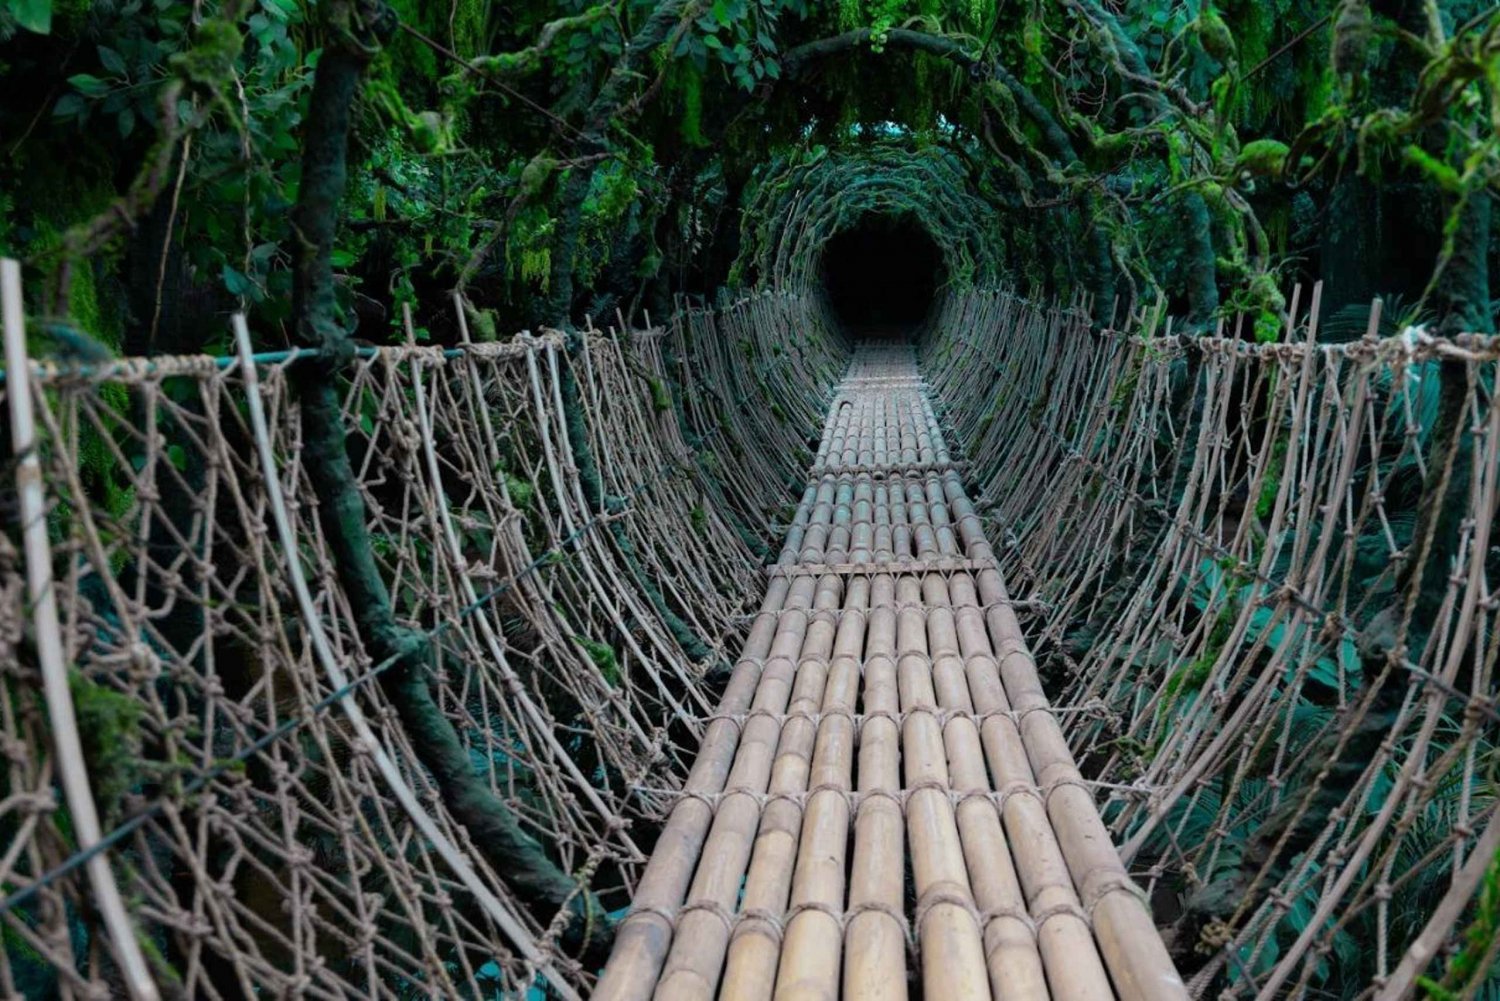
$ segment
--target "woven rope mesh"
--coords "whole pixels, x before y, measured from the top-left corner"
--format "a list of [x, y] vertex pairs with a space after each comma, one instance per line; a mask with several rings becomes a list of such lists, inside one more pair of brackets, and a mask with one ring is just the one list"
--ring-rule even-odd
[[[0, 534], [0, 736], [6, 761], [0, 807], [4, 994], [109, 997], [119, 993], [120, 951], [93, 904], [89, 859], [105, 858], [156, 980], [169, 997], [485, 997], [588, 993], [597, 977], [576, 918], [584, 894], [626, 908], [661, 820], [675, 802], [765, 587], [763, 567], [793, 517], [832, 390], [850, 356], [816, 299], [764, 293], [717, 312], [686, 311], [656, 331], [524, 336], [463, 349], [383, 348], [360, 358], [341, 385], [346, 424], [380, 570], [402, 621], [425, 632], [434, 652], [421, 685], [431, 706], [405, 703], [360, 641], [360, 612], [344, 598], [303, 462], [290, 357], [255, 365], [196, 358], [127, 362], [85, 374], [36, 367], [32, 375], [49, 540], [77, 724], [107, 841], [81, 854], [61, 799], [28, 621], [22, 558]], [[1171, 336], [1146, 316], [1100, 332], [1074, 312], [1044, 309], [1001, 292], [950, 297], [921, 342], [922, 367], [1007, 580], [1057, 717], [1125, 860], [1181, 954], [1202, 957], [1189, 987], [1249, 995], [1344, 993], [1388, 977], [1439, 907], [1495, 813], [1499, 430], [1494, 339], [1409, 337], [1323, 347], [1304, 322], [1279, 346]], [[545, 907], [516, 892], [510, 867], [462, 825], [411, 735], [427, 710], [449, 722], [472, 770], [577, 887], [571, 898]], [[290, 579], [305, 575], [318, 628], [312, 628]], [[249, 394], [262, 401], [269, 436], [258, 442]], [[292, 529], [290, 550], [277, 529], [278, 498]], [[261, 446], [274, 458], [275, 485], [263, 477]]]

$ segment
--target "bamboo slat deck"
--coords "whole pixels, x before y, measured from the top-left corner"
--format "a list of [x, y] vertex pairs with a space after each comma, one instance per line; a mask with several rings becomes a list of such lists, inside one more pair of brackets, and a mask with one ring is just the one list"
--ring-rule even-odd
[[912, 353], [906, 346], [863, 345], [837, 390], [803, 499], [769, 579], [764, 604], [639, 886], [595, 995], [601, 999], [790, 998], [1176, 998], [1187, 996], [1144, 903], [1123, 867], [1048, 703], [994, 555], [964, 488], [960, 463], [950, 454]]

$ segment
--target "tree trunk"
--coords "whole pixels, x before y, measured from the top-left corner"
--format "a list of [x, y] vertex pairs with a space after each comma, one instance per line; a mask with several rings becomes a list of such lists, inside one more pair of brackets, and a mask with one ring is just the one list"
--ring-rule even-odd
[[[350, 113], [364, 70], [391, 25], [390, 11], [381, 0], [346, 0], [329, 6], [330, 40], [318, 64], [305, 127], [302, 181], [294, 217], [296, 235], [293, 316], [299, 341], [320, 351], [317, 361], [296, 371], [295, 382], [301, 404], [304, 465], [317, 495], [319, 518], [366, 649], [376, 663], [394, 662], [380, 680], [420, 758], [438, 785], [446, 808], [468, 831], [495, 870], [545, 922], [579, 889], [575, 880], [555, 865], [540, 845], [521, 829], [513, 813], [476, 773], [455, 729], [433, 699], [426, 680], [433, 652], [427, 636], [399, 623], [373, 552], [360, 487], [347, 451], [338, 375], [354, 359], [354, 345], [337, 316], [331, 255], [346, 177]], [[593, 932], [590, 947], [601, 948], [611, 932], [593, 895], [579, 893], [570, 904]]]

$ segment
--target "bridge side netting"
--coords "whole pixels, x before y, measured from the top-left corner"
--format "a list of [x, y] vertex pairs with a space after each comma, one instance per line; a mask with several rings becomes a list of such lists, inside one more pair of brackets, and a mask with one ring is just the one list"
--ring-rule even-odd
[[[119, 991], [119, 946], [94, 911], [83, 851], [55, 787], [54, 728], [76, 726], [107, 839], [102, 847], [154, 980], [166, 996], [518, 997], [541, 981], [567, 996], [588, 989], [592, 973], [577, 960], [600, 915], [581, 918], [585, 896], [623, 908], [644, 860], [638, 829], [672, 801], [711, 705], [711, 676], [739, 645], [764, 583], [755, 550], [788, 500], [843, 352], [810, 302], [760, 295], [716, 313], [686, 312], [653, 332], [526, 336], [459, 349], [383, 348], [359, 359], [342, 387], [349, 438], [379, 565], [403, 621], [424, 631], [432, 651], [417, 687], [393, 688], [394, 665], [372, 663], [340, 586], [302, 463], [298, 408], [285, 355], [256, 364], [254, 387], [238, 359], [133, 359], [88, 372], [33, 365], [32, 377], [54, 578], [76, 718], [51, 715], [41, 698], [20, 554], [0, 534], [0, 737], [7, 752], [0, 787], [1, 994], [97, 996]], [[522, 886], [523, 858], [505, 856], [457, 819], [468, 814], [417, 732], [432, 729], [408, 695], [438, 715], [460, 742], [459, 757], [567, 883], [549, 899]], [[318, 628], [312, 629], [291, 581], [294, 563], [306, 579]], [[262, 437], [247, 403], [254, 392], [266, 413]], [[274, 459], [275, 491], [262, 474], [261, 447]], [[290, 528], [290, 550], [277, 530], [278, 506]]]
[[925, 366], [968, 458], [1009, 579], [1036, 604], [1027, 630], [1083, 771], [1099, 783], [1105, 816], [1128, 864], [1151, 885], [1157, 921], [1168, 926], [1178, 956], [1198, 956], [1195, 989], [1228, 988], [1229, 996], [1350, 995], [1385, 983], [1397, 994], [1429, 967], [1486, 947], [1463, 938], [1466, 909], [1496, 853], [1497, 608], [1500, 550], [1495, 533], [1500, 437], [1496, 338], [1431, 339], [1421, 332], [1319, 345], [1316, 316], [1298, 315], [1281, 344], [1173, 336], [1153, 315], [1132, 316], [1121, 330], [1096, 330], [1080, 312], [1041, 308], [1010, 294], [979, 292], [951, 297], [925, 342]]

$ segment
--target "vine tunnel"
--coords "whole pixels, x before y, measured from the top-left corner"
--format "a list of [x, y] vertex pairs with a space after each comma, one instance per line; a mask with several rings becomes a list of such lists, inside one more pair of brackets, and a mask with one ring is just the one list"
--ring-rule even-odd
[[[1375, 547], [1395, 559], [1384, 516], [1389, 469], [1404, 462], [1419, 493], [1466, 464], [1492, 484], [1495, 458], [1483, 440], [1406, 436], [1400, 415], [1435, 403], [1438, 384], [1464, 385], [1466, 412], [1494, 424], [1493, 356], [1393, 367], [1386, 354], [1311, 344], [1316, 314], [1296, 303], [1289, 348], [1261, 353], [1232, 340], [1167, 338], [1146, 308], [1104, 331], [1079, 307], [1042, 306], [994, 285], [1007, 259], [1004, 222], [936, 159], [915, 158], [888, 172], [836, 159], [791, 168], [756, 191], [739, 267], [760, 286], [716, 309], [683, 309], [653, 331], [550, 333], [470, 348], [409, 347], [361, 351], [340, 404], [376, 564], [398, 622], [425, 623], [433, 670], [395, 683], [364, 669], [362, 617], [329, 571], [306, 596], [285, 587], [294, 567], [337, 565], [316, 523], [291, 353], [220, 367], [193, 359], [108, 367], [82, 379], [42, 370], [47, 491], [63, 496], [97, 435], [144, 443], [123, 505], [53, 522], [79, 586], [67, 613], [97, 620], [80, 710], [119, 718], [143, 772], [94, 770], [106, 823], [128, 814], [171, 741], [194, 743], [214, 762], [194, 780], [240, 808], [163, 789], [129, 829], [154, 861], [116, 877], [168, 914], [211, 894], [221, 925], [304, 945], [193, 951], [217, 932], [147, 924], [157, 959], [225, 997], [238, 981], [382, 994], [329, 938], [319, 908], [366, 914], [367, 943], [405, 990], [635, 999], [760, 996], [779, 983], [839, 996], [1182, 998], [1185, 974], [1276, 995], [1288, 982], [1364, 976], [1363, 935], [1397, 936], [1376, 912], [1392, 893], [1374, 866], [1344, 886], [1309, 882], [1288, 844], [1329, 863], [1344, 850], [1316, 832], [1343, 825], [1389, 865], [1403, 851], [1452, 860], [1434, 828], [1382, 829], [1372, 811], [1275, 813], [1271, 783], [1319, 783], [1327, 796], [1361, 802], [1433, 732], [1401, 711], [1345, 740], [1340, 724], [1357, 700], [1413, 705], [1431, 669], [1387, 678], [1349, 617], [1392, 585], [1352, 575]], [[1425, 663], [1486, 627], [1419, 593], [1411, 623]], [[133, 643], [123, 629], [216, 586], [218, 566], [239, 567], [234, 600]], [[250, 428], [262, 465], [226, 461], [210, 415], [255, 398], [272, 418]], [[99, 384], [157, 401], [190, 436], [141, 436]], [[1312, 540], [1352, 533], [1358, 548], [1303, 543], [1297, 517], [1333, 490], [1344, 493]], [[1238, 825], [1267, 825], [1282, 841], [1216, 863]], [[1462, 783], [1485, 748], [1481, 709], [1448, 766]], [[1483, 516], [1458, 520], [1472, 572], [1488, 573]], [[163, 524], [205, 555], [178, 567], [157, 562]], [[303, 688], [296, 700], [257, 684], [250, 649]], [[1246, 968], [1208, 963], [1195, 943], [1223, 933]], [[113, 976], [114, 965], [57, 957], [51, 977]], [[1284, 584], [1290, 576], [1364, 582], [1313, 596]], [[1294, 926], [1277, 902], [1291, 892], [1324, 917]], [[205, 811], [206, 842], [172, 821], [166, 810]], [[300, 778], [260, 759], [294, 739]], [[155, 698], [169, 664], [180, 710]], [[368, 771], [353, 745], [377, 749], [390, 763]], [[301, 622], [321, 622], [327, 643], [305, 643]], [[281, 535], [241, 527], [270, 511]], [[313, 857], [321, 875], [305, 884], [294, 860]], [[8, 960], [15, 975], [44, 976], [25, 958]], [[355, 650], [350, 681], [331, 650]], [[1317, 753], [1291, 753], [1289, 726]]]
[[[406, 108], [374, 23], [337, 23], [322, 59], [347, 96], [375, 77], [349, 145], [348, 106], [304, 123], [309, 183], [282, 242], [249, 231], [285, 225], [286, 204], [232, 183], [233, 251], [200, 257], [196, 163], [226, 144], [173, 141], [96, 228], [71, 232], [64, 249], [109, 245], [153, 186], [172, 192], [142, 229], [152, 241], [20, 292], [20, 268], [2, 273], [8, 355], [31, 377], [4, 380], [19, 498], [1, 541], [0, 720], [8, 770], [0, 780], [0, 993], [32, 997], [662, 998], [1114, 999], [1455, 997], [1493, 951], [1500, 806], [1495, 792], [1500, 352], [1480, 307], [1439, 325], [1282, 286], [1265, 246], [1322, 223], [1293, 183], [1290, 144], [1240, 147], [1237, 62], [1210, 92], [1213, 4], [1159, 42], [1184, 73], [1158, 80], [1105, 3], [1032, 4], [1025, 31], [1000, 27], [1002, 4], [953, 36], [924, 31], [932, 12], [816, 38], [708, 109], [718, 78], [677, 58], [724, 51], [732, 5], [641, 7], [641, 45], [592, 43], [619, 28], [606, 5], [545, 23], [537, 43], [433, 84], [437, 112]], [[470, 173], [465, 103], [527, 91], [497, 117], [536, 148]], [[124, 359], [23, 354], [39, 332], [70, 346], [78, 301], [129, 325]], [[176, 281], [209, 325], [248, 307], [251, 321], [165, 354], [156, 333], [187, 326], [161, 298]], [[574, 64], [622, 52], [592, 104], [549, 74], [559, 37]], [[1064, 39], [1069, 60], [1103, 59], [1126, 90], [1064, 82], [1078, 66], [1037, 65], [1038, 51]], [[257, 7], [255, 54], [292, 50], [279, 3]], [[1463, 243], [1484, 217], [1437, 271], [1478, 288], [1488, 250]], [[357, 156], [349, 219], [336, 216], [348, 146]], [[1340, 122], [1338, 105], [1304, 144], [1311, 165]], [[476, 4], [456, 4], [433, 32], [456, 37]], [[823, 72], [848, 85], [847, 108], [816, 92]], [[217, 93], [190, 60], [180, 93]], [[1271, 228], [1254, 220], [1253, 198], [1281, 199]], [[703, 129], [735, 135], [750, 153], [729, 157]], [[100, 311], [94, 298], [119, 284], [127, 307]], [[291, 84], [262, 100], [278, 114], [297, 98]], [[1342, 254], [1364, 236], [1327, 235]], [[212, 296], [188, 279], [223, 276]]]

